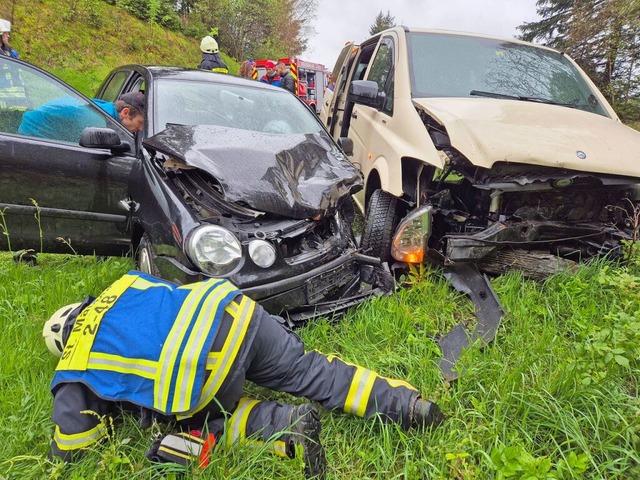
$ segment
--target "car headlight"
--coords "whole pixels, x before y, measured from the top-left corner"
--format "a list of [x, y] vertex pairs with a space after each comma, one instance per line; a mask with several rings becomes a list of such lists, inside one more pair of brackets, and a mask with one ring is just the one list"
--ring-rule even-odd
[[407, 216], [399, 225], [393, 238], [391, 253], [394, 259], [408, 263], [421, 263], [424, 259], [427, 246], [427, 241], [431, 232], [431, 225], [432, 221], [431, 214], [432, 207], [429, 205], [418, 209]]
[[230, 272], [237, 264], [242, 256], [242, 248], [238, 239], [229, 231], [223, 227], [212, 225], [205, 225], [194, 229], [187, 240], [186, 247], [186, 252], [192, 262], [202, 271], [212, 275], [221, 275]]
[[272, 266], [276, 259], [276, 253], [275, 248], [271, 244], [264, 240], [252, 240], [249, 244], [248, 248], [250, 257], [257, 266], [265, 268]]

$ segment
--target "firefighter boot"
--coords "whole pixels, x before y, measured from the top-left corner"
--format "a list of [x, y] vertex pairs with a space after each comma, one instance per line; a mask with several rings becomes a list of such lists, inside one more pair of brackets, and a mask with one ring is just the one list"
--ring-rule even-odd
[[283, 439], [287, 447], [287, 453], [290, 458], [295, 458], [296, 454], [302, 450], [306, 478], [310, 479], [323, 480], [325, 476], [326, 460], [324, 450], [320, 442], [320, 433], [321, 425], [318, 412], [315, 407], [309, 404], [303, 404], [292, 408], [290, 419], [291, 426], [289, 429], [291, 433], [287, 434]]
[[445, 418], [437, 404], [426, 400], [420, 397], [419, 396], [412, 407], [410, 421], [412, 427], [429, 427], [434, 428], [440, 425], [445, 419]]

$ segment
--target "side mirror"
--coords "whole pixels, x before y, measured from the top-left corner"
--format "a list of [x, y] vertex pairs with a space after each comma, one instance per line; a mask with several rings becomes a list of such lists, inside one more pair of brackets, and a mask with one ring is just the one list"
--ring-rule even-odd
[[125, 153], [131, 150], [131, 146], [127, 143], [122, 141], [116, 132], [108, 128], [92, 127], [86, 127], [82, 133], [79, 142], [80, 146], [88, 148], [108, 149], [115, 154]]
[[378, 93], [378, 86], [376, 82], [368, 80], [354, 80], [349, 87], [347, 100], [354, 103], [372, 107], [378, 109], [382, 106], [385, 97], [384, 93]]
[[337, 142], [338, 144], [347, 156], [352, 156], [353, 154], [353, 141], [351, 138], [347, 137], [339, 137]]

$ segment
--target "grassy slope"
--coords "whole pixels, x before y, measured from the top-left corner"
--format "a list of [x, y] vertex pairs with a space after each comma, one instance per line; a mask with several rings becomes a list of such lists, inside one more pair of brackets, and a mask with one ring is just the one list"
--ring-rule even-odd
[[[23, 59], [53, 73], [89, 96], [94, 93], [108, 72], [114, 67], [129, 63], [197, 67], [201, 58], [199, 41], [140, 21], [122, 10], [98, 0], [16, 0], [14, 13], [11, 43]], [[11, 2], [1, 2], [0, 17], [11, 18]], [[222, 45], [222, 56], [232, 72], [237, 72], [237, 62], [225, 55]]]
[[[537, 478], [640, 478], [640, 405], [638, 401], [640, 378], [640, 278], [601, 263], [582, 268], [575, 276], [558, 275], [540, 286], [512, 274], [494, 280], [494, 285], [508, 314], [494, 344], [485, 350], [471, 349], [463, 359], [464, 374], [456, 384], [443, 383], [436, 367], [439, 353], [432, 336], [448, 331], [457, 322], [470, 318], [470, 302], [454, 293], [439, 276], [429, 273], [393, 297], [378, 299], [354, 308], [338, 326], [320, 322], [299, 331], [309, 348], [335, 354], [390, 376], [404, 378], [438, 400], [449, 419], [445, 426], [431, 433], [416, 430], [405, 433], [396, 428], [323, 411], [323, 438], [329, 461], [329, 479], [361, 478], [444, 479], [489, 479], [513, 472], [512, 479]], [[52, 402], [47, 388], [56, 363], [41, 339], [42, 322], [60, 306], [97, 293], [133, 265], [129, 259], [112, 258], [102, 263], [90, 257], [41, 255], [37, 268], [13, 264], [8, 253], [0, 253], [0, 315], [3, 323], [0, 346], [4, 358], [0, 365], [0, 479], [82, 478], [115, 479], [179, 478], [174, 475], [184, 469], [174, 466], [160, 471], [142, 456], [151, 443], [153, 432], [140, 432], [132, 418], [126, 417], [109, 443], [89, 453], [82, 462], [64, 468], [45, 459], [53, 428], [49, 418]], [[302, 478], [300, 463], [280, 459], [246, 446], [237, 450], [217, 450], [212, 466], [196, 477], [203, 479], [243, 479]], [[252, 397], [301, 401], [253, 387], [248, 390]]]

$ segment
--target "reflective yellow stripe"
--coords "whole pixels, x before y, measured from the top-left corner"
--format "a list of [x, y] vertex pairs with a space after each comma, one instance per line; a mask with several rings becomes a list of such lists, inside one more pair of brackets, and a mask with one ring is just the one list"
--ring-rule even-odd
[[56, 426], [54, 434], [54, 440], [59, 449], [64, 451], [73, 450], [84, 448], [96, 442], [106, 435], [106, 426], [100, 422], [97, 426], [87, 431], [74, 434], [66, 434], [62, 433], [57, 425]]
[[157, 449], [160, 451], [166, 452], [170, 455], [180, 457], [186, 460], [193, 460], [193, 456], [185, 454], [176, 450], [170, 449], [166, 447], [162, 446], [161, 446]]
[[207, 357], [206, 365], [206, 369], [209, 370], [213, 370], [220, 358], [220, 353], [218, 352], [210, 352]]
[[198, 361], [205, 346], [211, 326], [221, 300], [232, 291], [236, 290], [235, 286], [229, 282], [225, 282], [209, 293], [202, 306], [190, 334], [180, 360], [176, 383], [176, 391], [172, 406], [172, 412], [182, 412], [187, 410], [191, 407], [190, 402], [195, 384], [195, 379], [198, 372]]
[[230, 434], [227, 434], [227, 445], [230, 446], [238, 441], [246, 438], [246, 427], [249, 416], [253, 407], [260, 402], [258, 400], [250, 399], [244, 397], [240, 399], [238, 406], [229, 420]]
[[136, 375], [148, 379], [153, 380], [157, 373], [157, 362], [145, 359], [123, 357], [118, 355], [96, 352], [92, 352], [89, 357], [88, 366], [97, 370], [104, 370]]
[[247, 329], [254, 312], [255, 304], [250, 298], [243, 296], [239, 306], [235, 302], [231, 302], [225, 309], [233, 318], [230, 330], [226, 337], [225, 342], [219, 354], [220, 365], [214, 369], [206, 381], [197, 403], [194, 408], [182, 416], [178, 416], [179, 420], [193, 415], [204, 408], [208, 404], [213, 401], [215, 395], [226, 378], [241, 345], [245, 337]]
[[355, 374], [354, 374], [347, 397], [345, 402], [344, 411], [362, 417], [364, 417], [369, 399], [375, 380], [377, 376], [375, 372], [358, 366]]
[[172, 290], [172, 286], [165, 284], [167, 283], [156, 282], [152, 282], [144, 278], [138, 277], [135, 282], [130, 287], [139, 290], [146, 290], [150, 288], [163, 287]]
[[156, 376], [154, 388], [154, 407], [163, 412], [168, 411], [167, 406], [170, 388], [172, 381], [172, 375], [179, 351], [186, 334], [187, 327], [202, 298], [212, 286], [211, 282], [207, 282], [198, 284], [187, 296], [182, 305], [170, 332], [166, 339], [158, 362], [160, 367]]
[[126, 274], [110, 286], [90, 305], [83, 310], [78, 316], [68, 340], [56, 370], [75, 370], [86, 371], [89, 357], [101, 320], [104, 316], [120, 297], [138, 277]]
[[281, 441], [276, 441], [273, 443], [273, 447], [272, 449], [275, 454], [282, 457], [288, 457], [287, 453], [286, 452], [286, 446], [285, 442]]

